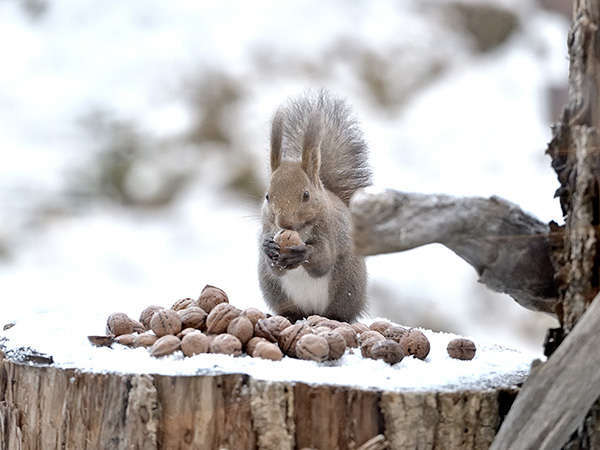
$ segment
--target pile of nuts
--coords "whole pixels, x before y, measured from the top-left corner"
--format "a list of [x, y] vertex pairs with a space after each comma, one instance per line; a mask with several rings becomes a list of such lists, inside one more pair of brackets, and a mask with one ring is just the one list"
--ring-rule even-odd
[[[88, 336], [91, 343], [98, 346], [111, 346], [113, 342], [132, 347], [146, 347], [154, 357], [169, 355], [180, 349], [186, 357], [202, 353], [218, 353], [238, 356], [244, 352], [253, 357], [275, 360], [281, 360], [284, 354], [290, 357], [320, 362], [339, 359], [349, 349], [359, 348], [363, 357], [382, 360], [393, 365], [409, 355], [424, 360], [430, 352], [430, 343], [424, 334], [416, 329], [408, 329], [380, 319], [369, 326], [359, 322], [351, 324], [314, 315], [293, 324], [283, 316], [265, 314], [255, 308], [241, 310], [230, 304], [227, 293], [216, 287], [207, 284], [197, 299], [185, 298], [176, 301], [170, 308], [154, 305], [149, 306], [142, 311], [138, 322], [123, 313], [110, 314], [107, 321], [107, 336]], [[447, 346], [450, 357], [461, 359], [472, 359], [475, 353], [475, 344], [465, 339], [456, 339]]]

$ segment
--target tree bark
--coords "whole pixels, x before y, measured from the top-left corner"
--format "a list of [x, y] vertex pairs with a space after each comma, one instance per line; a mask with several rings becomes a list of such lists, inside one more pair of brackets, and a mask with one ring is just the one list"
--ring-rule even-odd
[[231, 449], [291, 449], [295, 448], [380, 450], [385, 448], [402, 449], [485, 449], [489, 447], [504, 415], [516, 394], [516, 388], [438, 392], [398, 392], [287, 382], [272, 382], [259, 380], [241, 374], [182, 376], [99, 374], [17, 362], [5, 358], [0, 364], [0, 450], [30, 450], [102, 448], [111, 449], [190, 449], [198, 448]]
[[353, 197], [350, 205], [354, 226], [354, 242], [359, 254], [370, 255], [402, 251], [433, 243], [438, 243], [446, 246], [475, 268], [479, 276], [479, 281], [495, 291], [509, 294], [521, 305], [532, 310], [554, 313], [557, 297], [554, 279], [554, 269], [550, 258], [551, 248], [548, 226], [520, 209], [518, 206], [500, 198], [458, 198], [446, 195], [432, 195], [400, 192], [392, 190], [378, 192], [368, 189], [357, 192]]

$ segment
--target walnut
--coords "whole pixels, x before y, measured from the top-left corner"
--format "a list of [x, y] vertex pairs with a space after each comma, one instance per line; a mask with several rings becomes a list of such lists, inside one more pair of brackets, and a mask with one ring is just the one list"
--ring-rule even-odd
[[360, 335], [360, 345], [361, 353], [363, 357], [369, 358], [372, 346], [376, 343], [386, 339], [380, 333], [373, 331], [368, 331], [370, 332], [365, 332]]
[[207, 314], [201, 307], [191, 306], [187, 308], [182, 310], [178, 310], [178, 314], [182, 322], [182, 327], [185, 328], [204, 329], [207, 317]]
[[119, 336], [125, 334], [131, 334], [135, 332], [144, 332], [144, 327], [141, 323], [130, 318], [124, 313], [113, 313], [108, 317], [107, 322], [107, 334], [111, 334], [115, 336]]
[[370, 330], [368, 329], [370, 328], [366, 325], [362, 323], [358, 322], [351, 324], [352, 328], [354, 329], [357, 334], [361, 334], [362, 332]]
[[248, 341], [246, 345], [246, 353], [251, 356], [255, 356], [253, 354], [256, 346], [261, 342], [271, 342], [266, 339], [262, 337], [259, 337], [255, 336]]
[[208, 353], [211, 341], [211, 339], [198, 330], [193, 331], [184, 336], [181, 342], [181, 348], [185, 356], [191, 356], [202, 353]]
[[329, 331], [335, 331], [331, 329], [331, 328], [323, 326], [316, 326], [318, 327], [313, 327], [312, 329], [315, 334], [320, 334]]
[[210, 353], [219, 353], [237, 356], [241, 354], [242, 345], [238, 338], [230, 334], [225, 333], [215, 336], [210, 345]]
[[296, 348], [296, 344], [299, 339], [303, 336], [307, 334], [311, 334], [313, 332], [310, 326], [305, 322], [299, 322], [284, 329], [279, 335], [278, 342], [281, 349], [284, 353], [292, 357], [296, 358], [297, 356], [295, 352]]
[[150, 321], [154, 313], [160, 310], [165, 309], [161, 306], [157, 305], [151, 305], [144, 309], [140, 315], [139, 321], [140, 321], [146, 330], [150, 330]]
[[333, 330], [337, 329], [339, 327], [344, 326], [348, 326], [348, 324], [346, 323], [340, 322], [336, 320], [331, 319], [327, 319], [318, 323], [318, 326], [323, 326]]
[[296, 353], [299, 358], [307, 360], [311, 360], [321, 362], [327, 359], [329, 355], [329, 347], [327, 341], [323, 336], [312, 334], [308, 334], [301, 337], [296, 344]]
[[309, 325], [314, 327], [319, 326], [320, 322], [328, 320], [328, 319], [322, 316], [316, 315], [312, 315], [307, 317], [306, 321]]
[[151, 329], [159, 338], [166, 335], [176, 335], [182, 330], [182, 323], [178, 313], [170, 309], [164, 309], [154, 313], [150, 322]]
[[411, 355], [423, 360], [426, 358], [429, 353], [430, 349], [430, 344], [428, 340], [424, 334], [420, 331], [415, 329], [410, 329], [405, 336], [400, 339], [400, 344], [404, 353], [406, 356]]
[[251, 321], [248, 317], [241, 315], [232, 320], [229, 324], [226, 332], [237, 337], [244, 346], [253, 336], [254, 332], [254, 327]]
[[328, 360], [335, 360], [340, 358], [344, 355], [346, 348], [346, 342], [343, 336], [338, 332], [339, 328], [336, 330], [327, 330], [318, 334], [323, 337], [327, 340], [329, 348], [329, 353]]
[[258, 320], [263, 319], [267, 316], [261, 311], [255, 308], [248, 308], [242, 312], [242, 315], [247, 317], [252, 323], [254, 327], [258, 321]]
[[382, 334], [383, 336], [383, 333], [388, 327], [392, 325], [391, 323], [385, 320], [375, 320], [369, 327], [371, 330], [376, 331]]
[[180, 348], [181, 342], [176, 336], [168, 334], [161, 337], [153, 344], [150, 350], [150, 354], [155, 357], [165, 356], [174, 352]]
[[219, 288], [210, 285], [206, 285], [203, 289], [199, 297], [196, 302], [196, 306], [200, 307], [209, 314], [216, 305], [229, 302], [228, 298], [225, 292]]
[[220, 303], [215, 306], [208, 315], [206, 319], [206, 329], [209, 334], [218, 334], [226, 332], [230, 322], [241, 314], [241, 310], [228, 303]]
[[194, 299], [190, 298], [184, 298], [177, 300], [171, 307], [172, 310], [177, 311], [183, 310], [190, 307], [191, 306], [196, 306], [195, 301]]
[[400, 344], [394, 340], [388, 339], [382, 340], [375, 342], [370, 349], [369, 354], [372, 359], [382, 359], [387, 363], [392, 365], [397, 363], [401, 361], [405, 355]]
[[132, 346], [136, 337], [136, 335], [132, 334], [125, 334], [118, 336], [115, 338], [115, 342], [125, 346]]
[[451, 340], [448, 344], [447, 349], [448, 355], [452, 358], [463, 360], [472, 360], [476, 353], [476, 347], [474, 342], [468, 339], [462, 338]]
[[283, 330], [291, 325], [288, 319], [282, 316], [276, 315], [264, 319], [260, 319], [257, 323], [255, 327], [255, 335], [266, 339], [272, 342], [277, 342], [280, 334]]
[[356, 333], [352, 327], [346, 324], [341, 324], [343, 325], [339, 326], [334, 330], [342, 335], [346, 343], [346, 346], [352, 348], [358, 347], [358, 341]]
[[264, 340], [263, 342], [258, 342], [252, 354], [253, 357], [255, 357], [277, 361], [281, 360], [283, 358], [283, 354], [280, 349], [276, 344]]
[[198, 329], [189, 327], [190, 328], [185, 328], [177, 334], [177, 336], [179, 339], [183, 339], [184, 336], [192, 332], [196, 332], [199, 331]]
[[157, 341], [158, 337], [151, 331], [137, 335], [135, 338], [133, 346], [136, 347], [150, 347]]
[[402, 337], [404, 337], [408, 332], [409, 331], [405, 328], [397, 325], [391, 325], [386, 329], [384, 330], [383, 335], [388, 339], [394, 340], [395, 341], [399, 343]]
[[280, 247], [280, 253], [288, 253], [290, 252], [289, 248], [292, 247], [302, 245], [304, 244], [298, 232], [291, 230], [281, 230], [275, 235], [274, 240]]

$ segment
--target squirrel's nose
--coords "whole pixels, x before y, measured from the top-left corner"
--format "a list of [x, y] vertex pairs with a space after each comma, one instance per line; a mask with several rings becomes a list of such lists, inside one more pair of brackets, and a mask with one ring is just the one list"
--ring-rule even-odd
[[292, 230], [294, 229], [294, 225], [292, 221], [287, 218], [282, 217], [278, 217], [277, 220], [277, 224], [279, 228], [284, 229]]

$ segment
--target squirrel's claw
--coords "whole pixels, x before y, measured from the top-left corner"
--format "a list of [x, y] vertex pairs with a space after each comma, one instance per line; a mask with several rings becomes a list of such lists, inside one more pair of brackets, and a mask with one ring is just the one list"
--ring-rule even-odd
[[309, 247], [303, 244], [295, 246], [288, 247], [284, 253], [280, 253], [277, 261], [277, 265], [284, 269], [292, 269], [297, 267], [306, 262], [307, 262], [309, 254]]
[[269, 259], [276, 263], [280, 254], [280, 246], [272, 239], [268, 238], [264, 240], [262, 245], [263, 251]]

